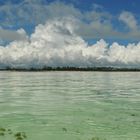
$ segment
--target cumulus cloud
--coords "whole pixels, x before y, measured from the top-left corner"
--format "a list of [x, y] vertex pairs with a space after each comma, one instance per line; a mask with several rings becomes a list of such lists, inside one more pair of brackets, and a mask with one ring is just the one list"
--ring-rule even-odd
[[[122, 46], [117, 43], [113, 43], [110, 47], [107, 42], [102, 39], [96, 43], [92, 45], [88, 45], [88, 43], [84, 41], [84, 39], [75, 33], [77, 22], [74, 18], [60, 18], [56, 19], [50, 20], [43, 24], [39, 24], [35, 29], [34, 33], [32, 33], [28, 40], [16, 41], [11, 42], [8, 46], [0, 46], [0, 68], [3, 69], [8, 67], [15, 68], [37, 68], [50, 67], [48, 66], [55, 67], [62, 67], [66, 66], [81, 67], [106, 67], [110, 66], [117, 67], [140, 67], [140, 43], [136, 44], [129, 44], [126, 46]], [[23, 30], [19, 30], [18, 33], [23, 33]]]
[[136, 30], [137, 28], [137, 22], [134, 16], [131, 12], [125, 11], [124, 11], [120, 14], [119, 19], [120, 20], [126, 24], [131, 30]]

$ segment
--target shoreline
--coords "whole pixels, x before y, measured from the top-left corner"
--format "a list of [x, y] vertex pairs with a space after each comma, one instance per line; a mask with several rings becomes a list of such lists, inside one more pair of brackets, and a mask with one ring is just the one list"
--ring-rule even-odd
[[86, 68], [82, 67], [84, 68], [72, 67], [54, 67], [56, 68], [52, 67], [46, 67], [44, 68], [28, 68], [30, 69], [22, 68], [10, 68], [0, 69], [0, 71], [16, 71], [27, 72], [25, 71], [30, 72], [30, 71], [33, 72], [42, 72], [43, 70], [43, 72], [47, 71], [45, 72], [50, 71], [80, 71], [78, 72], [82, 71], [89, 72], [87, 71], [96, 72], [140, 72], [140, 68], [121, 68], [105, 67], [90, 67]]

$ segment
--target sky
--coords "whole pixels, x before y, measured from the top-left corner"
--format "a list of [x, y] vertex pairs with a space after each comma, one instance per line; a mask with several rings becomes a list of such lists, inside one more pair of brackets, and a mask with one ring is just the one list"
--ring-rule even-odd
[[85, 66], [105, 66], [130, 67], [139, 67], [140, 62], [139, 58], [140, 48], [139, 40], [140, 34], [140, 8], [139, 10], [140, 1], [136, 0], [0, 0], [0, 68], [9, 66], [12, 67], [26, 67], [59, 66], [76, 66], [80, 67]]
[[[134, 42], [139, 41], [140, 17], [139, 15], [140, 11], [139, 7], [140, 1], [136, 0], [0, 0], [0, 37], [2, 43], [2, 40], [6, 41], [13, 40], [15, 35], [16, 40], [24, 37], [16, 35], [16, 30], [22, 28], [30, 35], [38, 24], [44, 24], [48, 20], [52, 18], [68, 16], [72, 16], [80, 20], [79, 26], [79, 30], [77, 30], [77, 33], [90, 43], [91, 43], [101, 38], [106, 39], [112, 42], [116, 40], [123, 44], [129, 43], [127, 41]], [[9, 31], [10, 35], [7, 35]]]

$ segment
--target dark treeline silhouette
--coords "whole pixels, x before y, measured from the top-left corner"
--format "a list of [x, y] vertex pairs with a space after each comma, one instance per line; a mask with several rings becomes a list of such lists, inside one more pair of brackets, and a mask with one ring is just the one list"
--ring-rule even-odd
[[122, 68], [106, 67], [51, 67], [35, 68], [28, 68], [30, 69], [24, 68], [14, 68], [8, 67], [4, 69], [0, 69], [0, 71], [140, 71], [140, 68]]

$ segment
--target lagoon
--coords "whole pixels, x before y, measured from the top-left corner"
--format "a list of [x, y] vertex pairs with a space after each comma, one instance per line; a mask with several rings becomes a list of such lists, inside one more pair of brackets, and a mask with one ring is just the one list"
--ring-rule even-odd
[[26, 72], [20, 72], [0, 71], [0, 128], [10, 129], [13, 133], [12, 135], [5, 132], [5, 136], [0, 136], [0, 140], [16, 140], [15, 133], [20, 132], [25, 132], [27, 136], [26, 140], [139, 140], [140, 138], [140, 72], [80, 72], [68, 71]]

